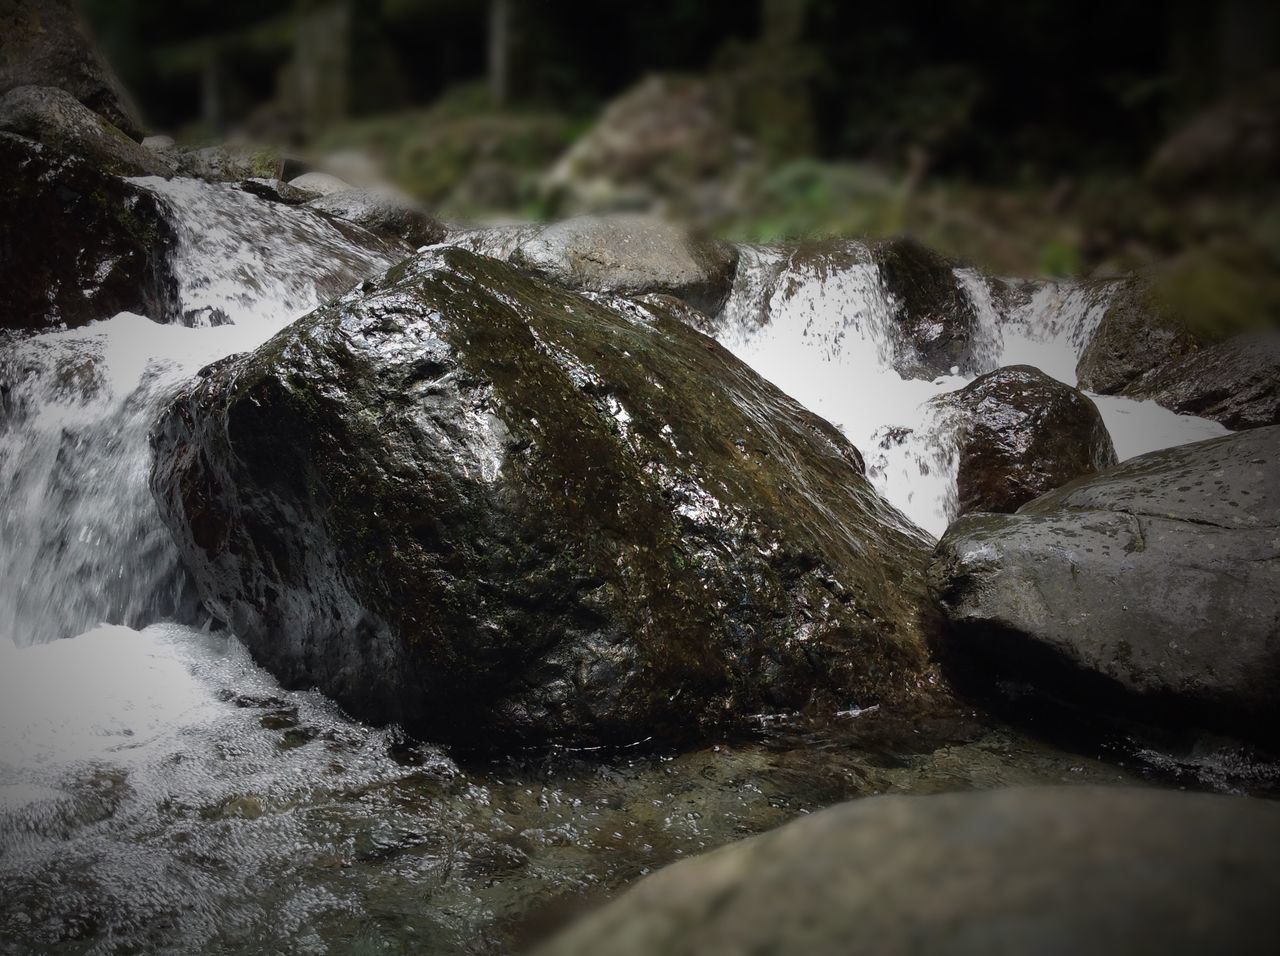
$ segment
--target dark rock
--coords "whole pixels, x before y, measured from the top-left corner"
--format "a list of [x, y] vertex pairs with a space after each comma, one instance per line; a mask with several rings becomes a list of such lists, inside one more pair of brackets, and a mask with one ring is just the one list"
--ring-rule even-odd
[[1036, 499], [1011, 516], [972, 515], [953, 523], [939, 544], [930, 568], [930, 583], [948, 618], [948, 646], [981, 673], [1024, 683], [1092, 711], [1112, 700], [1121, 716], [1150, 716], [1230, 730], [1249, 737], [1275, 737], [1280, 724], [1280, 427], [1267, 427], [1144, 455]]
[[1268, 324], [1279, 302], [1280, 287], [1270, 280], [1269, 267], [1246, 250], [1238, 249], [1236, 258], [1226, 254], [1183, 255], [1159, 268], [1120, 282], [1098, 326], [1081, 355], [1076, 369], [1080, 387], [1102, 394], [1117, 394], [1139, 400], [1153, 400], [1176, 412], [1211, 418], [1235, 429], [1277, 423], [1280, 377], [1277, 373], [1277, 332]]
[[1280, 844], [1280, 808], [1270, 802], [1148, 789], [1064, 787], [1012, 789], [963, 794], [873, 797], [833, 807], [764, 834], [664, 868], [536, 951], [541, 956], [800, 953], [824, 956], [868, 953], [985, 956], [992, 953], [1231, 954], [1245, 955], [1273, 951], [1280, 936], [1280, 916], [1273, 902], [1280, 886], [1273, 849]]
[[1176, 412], [1213, 419], [1232, 429], [1243, 429], [1280, 424], [1280, 333], [1260, 333], [1240, 336], [1193, 352], [1178, 361], [1156, 370], [1122, 393], [1130, 397], [1151, 399]]
[[375, 233], [402, 241], [414, 248], [435, 244], [443, 240], [447, 234], [446, 227], [413, 200], [385, 190], [352, 188], [332, 193], [310, 201], [307, 205], [313, 209], [357, 224]]
[[1152, 370], [1179, 361], [1199, 347], [1200, 339], [1155, 293], [1155, 287], [1151, 277], [1135, 276], [1129, 281], [1119, 284], [1098, 326], [1082, 352], [1076, 368], [1079, 387], [1100, 394], [1119, 394], [1139, 385]]
[[973, 304], [960, 287], [954, 271], [958, 264], [910, 238], [895, 238], [872, 243], [871, 253], [883, 283], [895, 303], [902, 336], [910, 349], [903, 352], [897, 363], [900, 372], [908, 377], [927, 378], [950, 373], [954, 367], [964, 374], [976, 370], [972, 352], [977, 316]]
[[7, 226], [0, 234], [0, 329], [43, 329], [60, 325], [77, 326], [127, 310], [155, 317], [167, 314], [177, 293], [167, 265], [167, 252], [175, 238], [156, 200], [148, 192], [124, 180], [105, 174], [88, 161], [12, 135], [0, 133], [0, 218]]
[[524, 237], [511, 255], [509, 260], [542, 276], [580, 290], [628, 295], [663, 292], [681, 299], [700, 311], [714, 315], [730, 293], [737, 261], [737, 250], [727, 244], [701, 240], [679, 227], [654, 218], [642, 216], [615, 216], [611, 217], [581, 217], [550, 225]]
[[25, 86], [12, 89], [0, 97], [0, 130], [17, 134], [90, 160], [107, 172], [123, 175], [169, 175], [173, 169], [155, 152], [145, 148], [82, 104], [67, 91], [50, 87]]
[[135, 141], [143, 139], [144, 131], [136, 110], [111, 69], [97, 52], [84, 23], [76, 14], [72, 0], [5, 0], [0, 5], [0, 95], [20, 86], [55, 87], [66, 91], [90, 110]]
[[612, 307], [536, 279], [506, 264], [451, 247], [427, 252], [294, 324], [256, 352], [217, 363], [173, 402], [154, 430], [153, 492], [208, 605], [287, 686], [318, 686], [355, 714], [435, 738], [487, 745], [510, 738], [603, 743], [680, 740], [767, 710], [833, 703], [909, 708], [942, 697], [925, 645], [933, 612], [924, 591], [927, 538], [878, 497], [864, 478], [860, 456], [835, 428], [805, 411], [711, 340], [657, 308], [616, 299]]
[[283, 203], [289, 205], [300, 205], [307, 202], [313, 198], [309, 193], [294, 187], [280, 179], [259, 177], [242, 180], [238, 185], [243, 191], [248, 192], [270, 201]]
[[964, 388], [933, 401], [956, 417], [957, 488], [958, 508], [954, 517], [973, 511], [1010, 513], [1026, 502], [1068, 482], [1116, 464], [1115, 449], [1099, 411], [1085, 395], [1030, 366], [1009, 366], [981, 376]]

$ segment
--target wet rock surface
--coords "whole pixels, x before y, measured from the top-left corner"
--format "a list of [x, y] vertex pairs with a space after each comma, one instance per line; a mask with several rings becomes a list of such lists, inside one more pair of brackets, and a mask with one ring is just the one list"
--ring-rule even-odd
[[290, 180], [288, 184], [296, 189], [312, 194], [307, 198], [316, 198], [322, 196], [326, 196], [353, 188], [350, 184], [335, 176], [318, 171], [306, 172]]
[[956, 263], [910, 238], [897, 238], [871, 243], [870, 251], [884, 285], [896, 304], [898, 322], [911, 354], [904, 353], [898, 369], [905, 377], [926, 378], [949, 373], [954, 368], [967, 373], [975, 370], [975, 358], [972, 353], [977, 317], [972, 303], [960, 288], [955, 273]]
[[1280, 723], [1280, 634], [1275, 626], [1280, 612], [1280, 427], [1267, 427], [1145, 455], [1031, 501], [1012, 516], [972, 515], [955, 522], [938, 545], [928, 576], [948, 620], [948, 645], [957, 657], [992, 680], [1025, 684], [1082, 710], [1222, 728], [1246, 737], [1273, 742]]
[[585, 291], [634, 295], [654, 293], [670, 294], [705, 312], [714, 314], [728, 297], [737, 261], [737, 251], [727, 244], [697, 238], [684, 229], [652, 217], [623, 215], [608, 217], [581, 217], [523, 232], [509, 256], [511, 262], [551, 280]]
[[277, 178], [254, 177], [243, 180], [238, 184], [242, 190], [271, 201], [284, 203], [288, 205], [300, 205], [312, 198], [310, 194], [293, 186]]
[[112, 71], [94, 47], [83, 22], [76, 14], [72, 0], [6, 0], [0, 7], [0, 95], [20, 86], [44, 86], [61, 88], [134, 141], [142, 140], [144, 132], [135, 108]]
[[447, 228], [415, 201], [392, 191], [376, 189], [345, 189], [311, 200], [308, 204], [309, 208], [355, 223], [373, 232], [405, 243], [414, 248], [435, 244], [445, 239]]
[[106, 172], [122, 175], [163, 175], [173, 173], [170, 166], [157, 152], [145, 148], [82, 104], [68, 92], [52, 87], [24, 86], [12, 89], [0, 96], [0, 131], [10, 132], [86, 158]]
[[45, 329], [62, 325], [77, 326], [127, 310], [153, 316], [166, 315], [176, 291], [167, 267], [167, 251], [174, 237], [154, 197], [134, 184], [101, 172], [88, 161], [13, 135], [0, 133], [0, 221], [22, 226], [5, 230], [0, 246], [0, 282], [6, 291], [0, 302], [0, 329]]
[[1081, 353], [1076, 369], [1079, 387], [1100, 394], [1118, 394], [1138, 385], [1152, 370], [1178, 361], [1195, 350], [1198, 344], [1196, 337], [1173, 318], [1153, 294], [1150, 281], [1138, 277], [1119, 286], [1091, 338]]
[[1280, 839], [1280, 808], [1268, 803], [1152, 790], [1115, 788], [1025, 788], [973, 794], [876, 797], [833, 807], [768, 833], [663, 869], [537, 951], [542, 956], [571, 956], [590, 953], [651, 954], [790, 952], [836, 954], [869, 952], [971, 954], [998, 952], [1257, 953], [1273, 948], [1280, 926], [1272, 900], [1280, 885], [1270, 852]]
[[170, 165], [178, 175], [213, 182], [237, 182], [253, 179], [279, 179], [284, 177], [285, 161], [277, 150], [267, 147], [244, 144], [227, 144], [200, 148], [173, 146], [156, 148], [152, 151]]
[[429, 252], [296, 323], [255, 353], [219, 362], [170, 406], [154, 432], [153, 492], [208, 605], [286, 685], [319, 686], [355, 714], [440, 738], [486, 745], [509, 738], [587, 742], [677, 741], [756, 712], [830, 701], [848, 705], [925, 706], [942, 696], [924, 643], [933, 625], [924, 587], [925, 536], [880, 499], [863, 479], [860, 455], [835, 429], [804, 410], [708, 339], [656, 308], [616, 301], [614, 309], [456, 248]]
[[1280, 333], [1260, 333], [1241, 336], [1198, 350], [1142, 379], [1139, 385], [1126, 389], [1124, 395], [1136, 398], [1149, 398], [1174, 411], [1212, 419], [1236, 430], [1280, 424]]
[[957, 516], [976, 511], [1009, 513], [1030, 500], [1076, 479], [1116, 464], [1116, 452], [1098, 409], [1084, 394], [1028, 365], [1003, 368], [979, 377], [964, 388], [933, 401], [955, 420], [957, 467]]

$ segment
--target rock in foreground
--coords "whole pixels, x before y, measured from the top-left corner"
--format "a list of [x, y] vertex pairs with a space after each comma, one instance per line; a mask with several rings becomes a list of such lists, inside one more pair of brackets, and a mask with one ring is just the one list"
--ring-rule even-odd
[[153, 195], [134, 184], [99, 171], [87, 161], [13, 135], [0, 133], [0, 220], [6, 224], [6, 240], [0, 244], [0, 329], [44, 329], [61, 325], [76, 326], [127, 311], [156, 316], [169, 315], [176, 290], [168, 265], [168, 251], [175, 237]]
[[430, 251], [291, 326], [257, 352], [220, 363], [175, 400], [154, 432], [153, 491], [207, 603], [288, 686], [318, 686], [359, 717], [399, 723], [431, 738], [485, 744], [509, 738], [595, 743], [678, 740], [765, 710], [818, 704], [907, 706], [939, 695], [925, 645], [931, 616], [924, 585], [925, 538], [870, 489], [857, 452], [835, 428], [808, 413], [713, 342], [655, 306], [604, 305], [457, 248]]
[[839, 805], [764, 834], [661, 870], [539, 950], [539, 956], [801, 953], [817, 956], [859, 954], [937, 954], [961, 956], [1000, 953], [1251, 954], [1272, 951], [1280, 938], [1280, 918], [1274, 905], [1280, 877], [1271, 857], [1280, 840], [1280, 808], [1266, 802], [1152, 790], [1109, 788], [1033, 788], [935, 796], [885, 796]]
[[948, 618], [950, 647], [990, 677], [1025, 682], [1091, 711], [1112, 703], [1145, 715], [1224, 727], [1255, 738], [1274, 738], [1280, 723], [1280, 430], [1272, 426], [1141, 456], [1039, 498], [1009, 516], [973, 515], [954, 523], [938, 545], [929, 578]]
[[1030, 366], [1010, 366], [979, 377], [964, 388], [934, 400], [957, 416], [957, 516], [976, 511], [1010, 513], [1025, 503], [1072, 480], [1116, 464], [1116, 454], [1109, 434], [1096, 407], [1084, 394]]

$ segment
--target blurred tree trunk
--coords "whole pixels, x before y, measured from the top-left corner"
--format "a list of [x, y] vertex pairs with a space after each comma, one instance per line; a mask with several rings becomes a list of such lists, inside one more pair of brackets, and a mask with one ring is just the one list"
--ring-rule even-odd
[[488, 75], [490, 94], [493, 105], [498, 108], [506, 107], [509, 95], [509, 75], [511, 40], [511, 0], [490, 0], [488, 27]]
[[349, 3], [344, 0], [322, 3], [311, 0], [300, 0], [296, 26], [293, 72], [294, 95], [302, 130], [307, 137], [312, 137], [347, 116], [349, 87], [351, 16]]

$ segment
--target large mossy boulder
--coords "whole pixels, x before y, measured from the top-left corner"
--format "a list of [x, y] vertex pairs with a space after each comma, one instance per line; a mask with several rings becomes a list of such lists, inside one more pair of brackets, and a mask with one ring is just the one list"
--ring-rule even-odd
[[1211, 952], [1243, 956], [1272, 951], [1280, 944], [1280, 917], [1274, 904], [1280, 881], [1273, 850], [1280, 844], [1280, 808], [1269, 802], [1147, 789], [1063, 787], [1014, 789], [962, 794], [875, 797], [835, 806], [771, 831], [660, 870], [536, 951], [539, 956], [692, 956], [696, 954], [931, 954], [961, 956], [1019, 953], [1062, 954], [1094, 953], [1163, 956]]
[[102, 172], [91, 162], [10, 134], [0, 133], [0, 220], [6, 225], [0, 234], [0, 329], [34, 330], [79, 325], [127, 311], [158, 317], [169, 313], [177, 290], [169, 268], [169, 251], [176, 239], [156, 199], [147, 191], [123, 179]]
[[1116, 464], [1116, 451], [1097, 407], [1082, 393], [1029, 366], [1010, 366], [985, 374], [963, 388], [932, 401], [951, 418], [955, 436], [957, 475], [956, 517], [973, 511], [1011, 513], [1023, 504], [1073, 480]]
[[140, 141], [145, 134], [137, 112], [116, 76], [97, 51], [83, 21], [76, 14], [73, 0], [3, 0], [0, 4], [0, 95], [21, 86], [55, 87], [66, 91], [82, 104], [133, 140]]
[[680, 740], [771, 710], [817, 704], [915, 706], [941, 696], [925, 642], [934, 620], [923, 580], [928, 540], [871, 490], [856, 450], [830, 425], [804, 410], [712, 341], [657, 307], [616, 300], [612, 307], [457, 248], [431, 250], [292, 325], [256, 352], [215, 364], [173, 402], [154, 430], [153, 492], [208, 605], [287, 686], [318, 686], [359, 717], [400, 723], [418, 734], [481, 745], [512, 738], [582, 744]]
[[171, 175], [173, 168], [154, 151], [145, 148], [81, 103], [67, 91], [51, 87], [24, 86], [12, 89], [0, 96], [0, 131], [17, 134], [89, 160], [106, 172], [124, 176]]
[[1017, 682], [1085, 711], [1213, 727], [1268, 740], [1280, 736], [1280, 460], [1280, 427], [1267, 427], [1144, 455], [1031, 501], [1014, 515], [970, 515], [953, 524], [939, 543], [930, 570], [930, 582], [948, 620], [947, 644], [957, 659], [993, 682]]

